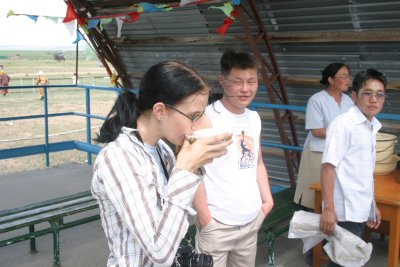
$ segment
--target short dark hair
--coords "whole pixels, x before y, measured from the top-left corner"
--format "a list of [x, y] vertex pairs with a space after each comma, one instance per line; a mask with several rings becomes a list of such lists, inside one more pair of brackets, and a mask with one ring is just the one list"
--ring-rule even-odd
[[386, 78], [384, 74], [374, 69], [367, 69], [356, 74], [353, 80], [353, 86], [352, 90], [357, 94], [359, 91], [365, 84], [368, 80], [377, 80], [381, 82], [384, 86], [385, 89], [387, 85], [387, 81]]
[[350, 72], [350, 68], [346, 64], [342, 63], [332, 63], [328, 65], [321, 71], [322, 75], [320, 82], [322, 85], [326, 86], [330, 85], [329, 84], [328, 80], [330, 76], [331, 77], [333, 78], [342, 67], [346, 67]]
[[229, 49], [225, 51], [221, 57], [220, 62], [220, 70], [222, 75], [229, 75], [230, 72], [232, 68], [243, 69], [241, 70], [248, 69], [254, 69], [258, 70], [259, 66], [257, 61], [254, 56], [248, 53], [244, 52], [236, 52], [231, 49]]

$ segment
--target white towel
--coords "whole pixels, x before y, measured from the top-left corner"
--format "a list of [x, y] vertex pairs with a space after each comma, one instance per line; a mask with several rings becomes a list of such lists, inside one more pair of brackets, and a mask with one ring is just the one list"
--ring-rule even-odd
[[319, 230], [320, 220], [320, 214], [313, 213], [302, 211], [296, 211], [294, 214], [290, 223], [288, 238], [301, 238], [303, 242], [303, 253], [304, 253], [313, 247], [324, 239], [328, 239], [328, 243], [324, 247], [324, 249], [332, 261], [343, 266], [350, 267], [356, 267], [363, 266], [370, 258], [372, 251], [372, 244], [364, 242], [362, 239], [336, 224], [333, 235], [331, 236], [326, 235]]

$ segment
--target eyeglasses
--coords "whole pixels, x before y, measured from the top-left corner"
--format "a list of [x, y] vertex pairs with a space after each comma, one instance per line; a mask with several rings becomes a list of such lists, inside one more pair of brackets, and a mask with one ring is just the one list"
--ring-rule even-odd
[[168, 104], [164, 104], [169, 108], [172, 109], [184, 116], [193, 122], [195, 122], [199, 120], [203, 115], [205, 111], [204, 109], [201, 114], [197, 115], [191, 115], [193, 116], [188, 115], [176, 108]]
[[336, 77], [342, 80], [352, 80], [352, 77], [349, 75], [340, 75], [336, 76]]
[[242, 88], [245, 84], [250, 87], [253, 87], [257, 85], [258, 83], [258, 81], [252, 80], [245, 82], [247, 81], [238, 80], [234, 80], [234, 81], [227, 79], [225, 79], [225, 82], [227, 82], [227, 85], [233, 86], [238, 88]]
[[381, 92], [375, 93], [376, 94], [368, 92], [364, 92], [360, 94], [366, 99], [370, 101], [373, 96], [379, 101], [383, 101], [386, 97], [386, 94]]

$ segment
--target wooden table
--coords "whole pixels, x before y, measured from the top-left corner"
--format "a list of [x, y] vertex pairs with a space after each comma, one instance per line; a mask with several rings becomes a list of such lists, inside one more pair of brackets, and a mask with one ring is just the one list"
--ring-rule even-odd
[[[388, 175], [374, 175], [375, 187], [375, 198], [377, 205], [381, 212], [382, 219], [388, 221], [390, 225], [389, 238], [388, 267], [398, 267], [399, 260], [400, 238], [400, 170], [397, 170]], [[318, 214], [322, 212], [322, 199], [320, 183], [315, 183], [310, 186], [311, 189], [315, 190], [315, 210]], [[322, 256], [322, 242], [313, 248], [313, 267], [318, 267], [323, 262], [327, 261], [326, 257]]]

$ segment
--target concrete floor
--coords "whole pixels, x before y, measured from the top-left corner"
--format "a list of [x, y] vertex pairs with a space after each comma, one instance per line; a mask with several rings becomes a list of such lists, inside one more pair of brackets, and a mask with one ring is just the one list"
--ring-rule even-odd
[[[91, 167], [83, 164], [67, 164], [42, 170], [37, 170], [0, 176], [0, 210], [6, 209], [78, 192], [89, 190], [91, 177]], [[61, 231], [60, 236], [61, 263], [63, 267], [89, 267], [106, 266], [108, 254], [108, 249], [100, 221], [96, 221]], [[37, 253], [29, 254], [29, 242], [26, 241], [0, 248], [0, 267], [41, 267], [52, 266], [52, 241], [51, 234], [37, 238]], [[305, 256], [301, 254], [302, 248], [301, 240], [295, 239], [288, 239], [286, 233], [276, 240], [275, 258], [277, 267], [307, 267]], [[379, 236], [374, 234], [371, 241], [374, 248], [370, 261], [364, 267], [379, 267], [387, 266], [388, 239], [380, 241]], [[268, 252], [266, 246], [259, 246], [256, 267], [267, 266], [267, 260]], [[4, 239], [4, 233], [0, 237]]]

